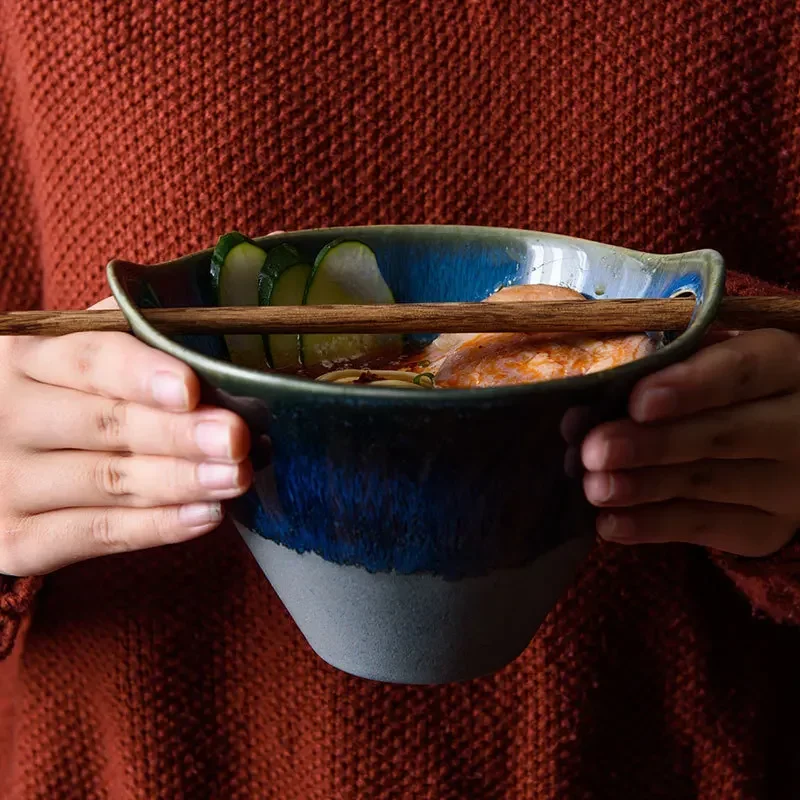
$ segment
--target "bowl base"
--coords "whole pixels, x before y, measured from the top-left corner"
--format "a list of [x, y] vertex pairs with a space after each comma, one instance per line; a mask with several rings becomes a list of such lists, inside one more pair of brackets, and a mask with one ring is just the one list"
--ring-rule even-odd
[[266, 576], [313, 650], [331, 666], [364, 679], [406, 684], [438, 684], [469, 680], [497, 671], [512, 662], [527, 647], [539, 626], [574, 578], [577, 568], [593, 545], [593, 537], [571, 539], [523, 567], [496, 570], [485, 576], [451, 580], [428, 574], [371, 573], [360, 567], [332, 563], [311, 552], [300, 554], [235, 523], [239, 531]]

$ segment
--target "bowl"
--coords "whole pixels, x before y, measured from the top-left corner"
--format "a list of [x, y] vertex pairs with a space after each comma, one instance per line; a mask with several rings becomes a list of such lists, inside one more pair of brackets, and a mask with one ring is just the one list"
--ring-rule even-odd
[[329, 664], [354, 675], [387, 682], [431, 684], [465, 680], [496, 671], [513, 661], [529, 644], [538, 627], [569, 586], [594, 541], [594, 513], [582, 495], [580, 480], [563, 469], [566, 447], [559, 432], [562, 418], [571, 407], [583, 407], [585, 426], [624, 415], [629, 391], [639, 379], [693, 353], [713, 319], [724, 288], [724, 265], [718, 253], [708, 250], [672, 255], [654, 255], [562, 236], [515, 230], [454, 226], [375, 226], [285, 233], [256, 240], [265, 248], [288, 242], [311, 260], [322, 247], [341, 236], [369, 244], [398, 302], [480, 301], [503, 285], [541, 283], [568, 286], [591, 298], [669, 297], [690, 293], [696, 300], [691, 325], [679, 335], [652, 334], [661, 344], [653, 355], [607, 371], [525, 386], [429, 391], [334, 385], [250, 370], [228, 364], [220, 336], [163, 336], [140, 314], [140, 308], [210, 305], [209, 250], [151, 267], [115, 261], [107, 267], [111, 288], [134, 333], [143, 341], [189, 364], [201, 378], [204, 401], [239, 412], [251, 428], [256, 479], [250, 493], [230, 505], [230, 514], [251, 552], [314, 651]]

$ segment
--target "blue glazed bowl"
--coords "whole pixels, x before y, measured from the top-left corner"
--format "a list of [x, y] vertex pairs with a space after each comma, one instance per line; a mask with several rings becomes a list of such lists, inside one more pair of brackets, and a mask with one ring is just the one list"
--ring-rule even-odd
[[389, 226], [291, 232], [258, 240], [265, 249], [288, 242], [311, 260], [322, 247], [340, 236], [361, 240], [371, 247], [398, 302], [479, 301], [505, 285], [524, 283], [562, 284], [593, 298], [669, 297], [689, 292], [697, 299], [692, 325], [678, 337], [653, 334], [661, 345], [655, 354], [609, 371], [526, 386], [425, 392], [319, 383], [240, 368], [228, 363], [220, 336], [165, 337], [150, 326], [137, 309], [155, 305], [167, 307], [210, 305], [210, 250], [151, 267], [113, 261], [107, 269], [111, 288], [137, 337], [191, 365], [203, 381], [205, 401], [235, 410], [252, 430], [257, 477], [253, 490], [229, 509], [245, 541], [313, 649], [330, 664], [358, 676], [393, 682], [438, 683], [472, 678], [499, 669], [514, 659], [529, 643], [539, 625], [573, 579], [593, 540], [593, 513], [583, 497], [579, 480], [565, 474], [560, 422], [570, 407], [584, 407], [586, 426], [623, 415], [630, 390], [641, 377], [692, 354], [714, 317], [725, 286], [722, 257], [710, 250], [661, 257], [555, 235], [512, 230], [448, 226]]

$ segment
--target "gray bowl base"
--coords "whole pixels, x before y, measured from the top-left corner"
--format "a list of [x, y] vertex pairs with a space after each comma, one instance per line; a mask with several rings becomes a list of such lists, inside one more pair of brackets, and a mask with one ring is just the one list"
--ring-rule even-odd
[[469, 680], [498, 671], [516, 659], [530, 642], [540, 625], [568, 587], [580, 564], [592, 546], [592, 538], [572, 538], [524, 567], [496, 570], [485, 576], [452, 581], [430, 574], [371, 573], [361, 567], [335, 564], [310, 551], [302, 554], [267, 539], [236, 523], [237, 528], [282, 602], [317, 655], [333, 667], [362, 678], [399, 684], [438, 684]]

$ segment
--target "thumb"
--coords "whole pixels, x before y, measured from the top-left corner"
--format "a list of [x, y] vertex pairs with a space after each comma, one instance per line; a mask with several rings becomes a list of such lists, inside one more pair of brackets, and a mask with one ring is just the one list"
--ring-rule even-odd
[[87, 310], [114, 310], [119, 308], [119, 307], [116, 301], [113, 297], [108, 297], [93, 305]]

